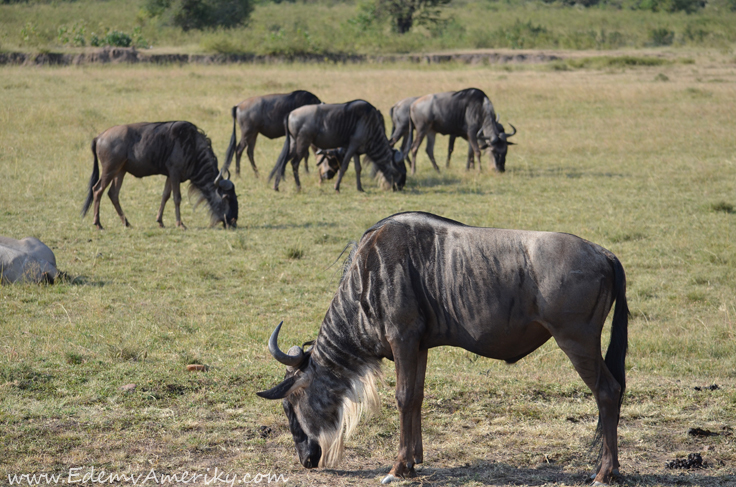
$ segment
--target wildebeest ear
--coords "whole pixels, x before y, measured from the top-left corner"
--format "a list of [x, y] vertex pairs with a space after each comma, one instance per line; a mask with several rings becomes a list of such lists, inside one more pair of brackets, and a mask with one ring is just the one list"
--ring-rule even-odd
[[293, 376], [286, 379], [282, 382], [276, 386], [266, 391], [259, 392], [255, 393], [260, 397], [271, 400], [282, 399], [288, 395], [291, 390], [294, 386], [297, 380], [297, 376]]
[[299, 373], [299, 374], [289, 377], [276, 386], [266, 391], [259, 392], [255, 393], [260, 397], [273, 400], [278, 399], [282, 399], [289, 395], [296, 390], [307, 386], [310, 381], [308, 373]]
[[509, 141], [507, 141], [507, 145], [517, 145], [516, 143]]

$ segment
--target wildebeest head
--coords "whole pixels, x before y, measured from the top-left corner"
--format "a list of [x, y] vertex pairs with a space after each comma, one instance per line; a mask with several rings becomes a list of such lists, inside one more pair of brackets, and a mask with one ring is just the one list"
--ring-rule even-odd
[[288, 368], [283, 382], [268, 390], [256, 394], [267, 399], [282, 399], [282, 404], [288, 419], [300, 462], [305, 468], [314, 468], [318, 466], [335, 467], [339, 461], [343, 451], [343, 443], [355, 427], [362, 412], [375, 410], [380, 402], [375, 386], [376, 370], [368, 368], [357, 372], [344, 369], [337, 373], [333, 367], [323, 364], [311, 342], [302, 347], [294, 346], [286, 354], [278, 348], [278, 335], [283, 322], [276, 327], [269, 340], [268, 348], [273, 357]]
[[319, 170], [320, 180], [328, 180], [333, 178], [338, 172], [346, 151], [344, 148], [338, 148], [336, 149], [319, 149], [316, 153], [320, 158], [317, 163]]
[[402, 190], [405, 185], [406, 181], [407, 171], [404, 157], [402, 151], [397, 149], [393, 149], [393, 160], [394, 164], [397, 169], [399, 174], [398, 179], [394, 183], [394, 190]]
[[226, 228], [230, 227], [235, 228], [237, 227], [238, 212], [238, 202], [233, 183], [228, 179], [220, 179], [217, 183], [217, 187], [216, 192], [225, 204], [225, 211], [222, 217], [223, 224]]
[[287, 417], [300, 462], [306, 468], [314, 468], [320, 465], [322, 458], [322, 451], [319, 440], [324, 430], [337, 430], [338, 424], [329, 425], [329, 410], [334, 408], [325, 407], [331, 398], [327, 390], [323, 390], [321, 394], [312, 394], [315, 373], [311, 361], [311, 351], [308, 347], [306, 351], [296, 345], [290, 349], [288, 353], [281, 351], [278, 346], [278, 335], [283, 322], [277, 326], [269, 340], [268, 348], [275, 359], [288, 367], [283, 382], [268, 390], [256, 394], [267, 399], [282, 399], [282, 404]]
[[482, 131], [482, 136], [480, 133], [479, 141], [486, 144], [490, 145], [491, 152], [493, 156], [496, 170], [500, 172], [505, 172], [505, 163], [507, 152], [508, 145], [516, 145], [512, 142], [508, 141], [509, 138], [516, 134], [516, 130], [514, 126], [510, 124], [514, 131], [509, 134], [505, 133], [503, 125], [498, 122], [498, 118], [494, 122], [494, 128], [490, 136], [485, 135], [485, 130]]

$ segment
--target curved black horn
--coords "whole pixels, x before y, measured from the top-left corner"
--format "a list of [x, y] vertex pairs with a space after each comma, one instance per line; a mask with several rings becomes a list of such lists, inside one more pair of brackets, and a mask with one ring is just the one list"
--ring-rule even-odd
[[517, 131], [515, 127], [511, 124], [509, 122], [509, 124], [512, 128], [514, 130], [513, 133], [509, 134], [506, 134], [507, 138], [511, 137], [517, 133]]
[[300, 349], [300, 353], [297, 355], [289, 355], [280, 350], [278, 346], [278, 337], [283, 321], [275, 328], [275, 329], [270, 338], [268, 344], [269, 351], [277, 361], [285, 365], [293, 367], [298, 367], [303, 361], [304, 355], [303, 350]]

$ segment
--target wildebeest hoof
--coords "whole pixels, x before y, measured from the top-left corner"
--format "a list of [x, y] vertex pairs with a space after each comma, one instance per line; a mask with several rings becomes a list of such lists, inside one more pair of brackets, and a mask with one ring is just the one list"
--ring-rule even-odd
[[183, 224], [183, 222], [179, 221], [181, 222], [177, 222], [177, 227], [182, 229], [185, 230], [188, 228]]
[[395, 480], [399, 480], [399, 479], [391, 474], [389, 474], [380, 482], [383, 484], [388, 484]]

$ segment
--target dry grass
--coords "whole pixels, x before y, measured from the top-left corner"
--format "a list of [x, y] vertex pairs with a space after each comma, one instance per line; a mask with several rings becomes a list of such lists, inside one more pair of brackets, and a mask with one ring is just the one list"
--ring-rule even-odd
[[[561, 70], [550, 67], [421, 67], [231, 66], [35, 68], [0, 68], [0, 185], [0, 234], [18, 238], [32, 234], [51, 245], [70, 280], [55, 286], [0, 287], [0, 485], [8, 473], [67, 472], [70, 467], [92, 466], [118, 472], [191, 472], [217, 468], [239, 474], [277, 472], [289, 477], [289, 485], [359, 485], [376, 482], [389, 468], [398, 444], [392, 363], [386, 363], [381, 412], [350, 441], [341, 471], [305, 471], [298, 465], [281, 406], [258, 399], [253, 393], [277, 382], [282, 373], [264, 347], [273, 326], [284, 318], [283, 344], [299, 344], [314, 337], [336, 287], [340, 265], [331, 266], [344, 247], [378, 219], [401, 210], [426, 210], [476, 225], [572, 232], [614, 250], [626, 268], [631, 311], [628, 393], [620, 426], [623, 483], [630, 485], [734, 485], [736, 399], [736, 221], [729, 208], [736, 203], [736, 140], [733, 136], [736, 72], [731, 57], [700, 51], [695, 64], [675, 63], [652, 67]], [[78, 216], [91, 169], [90, 140], [113, 124], [184, 118], [205, 129], [222, 159], [231, 132], [230, 107], [250, 95], [304, 88], [332, 103], [364, 97], [384, 111], [403, 96], [469, 87], [485, 89], [503, 119], [519, 128], [503, 175], [493, 173], [486, 158], [482, 174], [462, 171], [465, 148], [459, 143], [451, 168], [436, 175], [422, 152], [416, 176], [402, 193], [383, 192], [365, 181], [366, 195], [355, 192], [352, 168], [338, 196], [312, 173], [302, 178], [303, 192], [296, 194], [290, 177], [276, 194], [246, 166], [236, 184], [242, 214], [238, 231], [208, 229], [206, 212], [181, 205], [189, 230], [158, 229], [154, 220], [164, 179], [126, 179], [120, 200], [134, 228], [123, 230], [108, 199], [102, 202], [103, 233]], [[482, 359], [456, 348], [431, 351], [424, 410], [425, 465], [415, 483], [431, 485], [579, 485], [593, 466], [589, 449], [597, 413], [590, 394], [553, 342], [513, 366]], [[711, 466], [703, 471], [671, 471], [663, 463], [699, 451]], [[255, 158], [264, 175], [276, 159], [282, 142], [259, 139]], [[706, 428], [719, 435], [699, 438], [686, 434], [690, 427]], [[186, 373], [189, 363], [207, 364], [208, 372]], [[120, 387], [132, 383], [138, 387], [126, 393]], [[435, 152], [445, 154], [445, 138]], [[174, 220], [171, 206], [164, 218]]]

